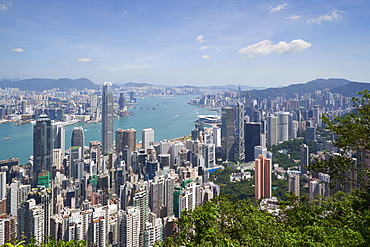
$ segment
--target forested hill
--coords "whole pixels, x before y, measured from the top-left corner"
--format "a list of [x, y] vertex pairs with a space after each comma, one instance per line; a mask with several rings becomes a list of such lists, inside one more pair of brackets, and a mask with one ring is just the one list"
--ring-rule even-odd
[[[269, 88], [261, 90], [253, 90], [249, 91], [251, 97], [256, 98], [273, 98], [284, 95], [288, 98], [292, 98], [294, 95], [294, 93], [302, 94], [307, 93], [313, 93], [317, 90], [329, 90], [334, 93], [340, 93], [347, 97], [357, 96], [357, 92], [366, 89], [370, 88], [370, 83], [366, 83], [354, 82], [344, 79], [329, 78], [331, 79], [318, 79], [301, 84], [293, 84], [285, 87], [277, 88]], [[242, 91], [242, 97], [247, 96], [247, 91]]]
[[102, 87], [94, 83], [90, 80], [86, 78], [73, 79], [65, 78], [56, 79], [36, 78], [31, 79], [9, 80], [0, 80], [0, 88], [7, 88], [5, 87], [14, 88], [18, 88], [23, 91], [24, 90], [40, 91], [49, 89], [58, 88], [63, 91], [68, 91], [66, 90], [73, 89], [82, 90], [86, 88], [89, 89], [98, 89]]

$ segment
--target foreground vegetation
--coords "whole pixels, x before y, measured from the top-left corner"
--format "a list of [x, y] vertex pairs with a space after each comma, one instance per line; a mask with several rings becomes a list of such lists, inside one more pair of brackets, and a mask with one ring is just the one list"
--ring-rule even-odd
[[288, 201], [283, 202], [278, 213], [272, 214], [264, 210], [260, 210], [247, 200], [231, 199], [225, 196], [218, 197], [193, 211], [185, 211], [179, 221], [179, 231], [165, 242], [165, 246], [284, 246], [370, 246], [370, 215], [368, 194], [356, 190], [352, 194], [338, 193], [334, 197], [316, 199], [308, 202], [299, 201], [296, 197], [290, 196]]

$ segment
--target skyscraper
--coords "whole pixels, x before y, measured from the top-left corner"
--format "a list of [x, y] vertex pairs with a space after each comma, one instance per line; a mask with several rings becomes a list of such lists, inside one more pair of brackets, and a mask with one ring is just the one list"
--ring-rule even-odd
[[33, 173], [32, 171], [33, 179], [33, 186], [37, 188], [38, 177], [41, 172], [49, 172], [50, 176], [52, 174], [52, 170], [53, 146], [54, 143], [52, 135], [53, 134], [51, 121], [46, 114], [42, 114], [37, 118], [36, 125], [34, 126], [33, 133]]
[[272, 193], [271, 192], [271, 187], [272, 183], [271, 178], [271, 159], [266, 158], [262, 155], [259, 155], [257, 159], [255, 159], [255, 198], [258, 199], [262, 198], [262, 197], [266, 198], [270, 198]]
[[309, 164], [309, 148], [306, 144], [302, 144], [301, 146], [300, 155], [300, 169], [301, 175], [306, 174], [307, 174], [307, 167]]
[[154, 141], [154, 130], [151, 128], [147, 128], [142, 130], [142, 148], [146, 151], [149, 147]]
[[222, 158], [224, 160], [228, 160], [233, 161], [234, 159], [234, 152], [233, 148], [235, 141], [235, 134], [234, 136], [235, 128], [235, 109], [231, 107], [224, 107], [222, 110], [222, 115], [221, 136]]
[[239, 100], [237, 103], [235, 111], [236, 111], [235, 122], [235, 157], [239, 160], [244, 160], [245, 158], [245, 146], [244, 127], [244, 106]]
[[257, 146], [261, 145], [261, 123], [251, 122], [247, 122], [249, 123], [245, 123], [245, 129], [244, 133], [245, 141], [245, 161], [247, 162], [252, 161], [255, 159], [254, 152], [254, 147]]
[[299, 174], [297, 173], [290, 173], [288, 176], [288, 190], [289, 192], [294, 191], [295, 195], [298, 196], [300, 195], [299, 178]]
[[110, 82], [105, 82], [103, 86], [102, 101], [102, 148], [103, 154], [112, 151], [113, 147], [114, 138], [113, 137], [113, 128], [114, 130], [113, 123], [113, 94], [112, 83]]
[[289, 113], [287, 112], [278, 112], [276, 113], [277, 119], [277, 143], [287, 141], [289, 138], [289, 123], [288, 125]]
[[123, 110], [126, 104], [126, 100], [124, 94], [125, 93], [120, 93], [118, 103], [120, 110]]
[[80, 127], [74, 127], [72, 133], [71, 142], [71, 146], [78, 146], [83, 148], [84, 146], [84, 131], [82, 127], [83, 126], [78, 126]]
[[277, 117], [272, 115], [271, 115], [267, 117], [267, 146], [269, 147], [277, 144]]
[[132, 128], [130, 129], [125, 130], [121, 129], [117, 129], [116, 132], [116, 150], [118, 154], [124, 150], [126, 146], [129, 147], [132, 152], [135, 151], [136, 147], [136, 130]]

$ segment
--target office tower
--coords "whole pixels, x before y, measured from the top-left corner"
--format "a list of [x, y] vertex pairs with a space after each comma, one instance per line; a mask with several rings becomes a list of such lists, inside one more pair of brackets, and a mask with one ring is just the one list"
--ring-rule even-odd
[[124, 96], [124, 93], [120, 93], [119, 96], [118, 104], [120, 109], [120, 110], [124, 110], [124, 109], [126, 105], [126, 100]]
[[6, 197], [7, 186], [6, 179], [6, 172], [0, 172], [0, 200], [1, 200]]
[[272, 115], [271, 115], [267, 117], [267, 146], [269, 147], [277, 144], [277, 117]]
[[49, 174], [49, 179], [52, 174], [52, 170], [53, 146], [54, 142], [52, 134], [53, 134], [51, 121], [46, 114], [41, 114], [37, 119], [35, 125], [33, 129], [33, 170], [32, 174], [33, 178], [33, 187], [37, 187], [38, 183], [38, 177], [43, 171], [43, 175]]
[[180, 151], [184, 148], [184, 144], [182, 142], [178, 141], [177, 141], [172, 144], [172, 145], [170, 153], [171, 157], [171, 161], [170, 165], [172, 169], [173, 168], [175, 164], [179, 164], [179, 155]]
[[149, 147], [150, 145], [154, 143], [154, 130], [151, 128], [147, 128], [142, 130], [142, 148], [146, 151]]
[[53, 125], [54, 139], [54, 149], [60, 149], [62, 153], [63, 155], [65, 151], [65, 130], [64, 126], [60, 125]]
[[149, 190], [149, 206], [152, 212], [158, 217], [163, 217], [163, 209], [165, 201], [164, 195], [165, 197], [164, 190], [165, 188], [164, 177], [154, 177], [152, 181], [150, 181]]
[[70, 146], [69, 157], [69, 176], [74, 178], [78, 178], [78, 174], [82, 171], [80, 171], [78, 163], [81, 163], [81, 160], [83, 163], [83, 151], [82, 147], [78, 146], [72, 146], [71, 148]]
[[26, 100], [22, 100], [22, 114], [26, 114], [27, 112], [27, 101]]
[[241, 161], [245, 159], [245, 145], [244, 126], [244, 105], [238, 100], [235, 111], [236, 111], [236, 117], [235, 115], [236, 120], [235, 125], [235, 156], [234, 158], [239, 160]]
[[262, 155], [267, 158], [271, 158], [267, 156], [268, 154], [267, 148], [265, 147], [259, 146], [255, 146], [254, 149], [254, 159], [258, 158], [259, 155]]
[[221, 121], [222, 119], [221, 132], [221, 140], [222, 154], [222, 158], [224, 161], [228, 160], [233, 161], [234, 159], [234, 149], [233, 149], [235, 141], [235, 134], [234, 136], [235, 128], [235, 109], [231, 107], [225, 107], [223, 108], [222, 109], [222, 114]]
[[309, 148], [306, 144], [302, 144], [301, 146], [300, 155], [300, 169], [301, 175], [306, 174], [307, 174], [307, 168], [309, 164]]
[[214, 167], [216, 164], [216, 152], [215, 145], [213, 144], [203, 144], [202, 147], [203, 152], [202, 155], [204, 159], [205, 166], [208, 168]]
[[261, 155], [256, 159], [255, 160], [255, 198], [258, 199], [262, 198], [262, 197], [266, 198], [270, 198], [272, 194], [271, 191], [271, 187], [272, 183], [271, 178], [271, 159], [265, 158]]
[[213, 143], [217, 146], [215, 147], [220, 147], [221, 145], [221, 129], [219, 127], [215, 127], [212, 129], [213, 137]]
[[122, 151], [122, 153], [126, 146], [130, 148], [131, 152], [134, 152], [136, 149], [136, 130], [132, 128], [130, 129], [125, 130], [121, 129], [117, 129], [116, 132], [116, 151], [119, 155]]
[[309, 142], [316, 141], [316, 128], [314, 127], [307, 127], [306, 130], [306, 142]]
[[244, 135], [245, 141], [245, 160], [246, 162], [253, 161], [256, 157], [254, 154], [254, 147], [257, 146], [261, 145], [261, 123], [254, 122], [248, 122], [244, 124], [245, 128]]
[[278, 143], [283, 142], [289, 140], [289, 126], [288, 122], [289, 114], [288, 112], [278, 112], [276, 113], [277, 121], [277, 141]]
[[295, 121], [294, 118], [293, 114], [289, 114], [288, 121], [288, 139], [290, 140], [295, 139], [297, 138], [297, 134], [299, 125], [298, 121]]
[[147, 149], [148, 155], [147, 153], [147, 158], [145, 162], [146, 164], [146, 180], [149, 180], [154, 178], [156, 174], [157, 171], [159, 171], [159, 164], [156, 158], [156, 154], [155, 150], [153, 146], [151, 146]]
[[288, 176], [288, 190], [289, 192], [293, 191], [294, 192], [296, 196], [300, 196], [300, 183], [299, 174], [297, 173], [290, 173]]
[[71, 146], [79, 146], [83, 148], [84, 148], [84, 131], [82, 126], [77, 126], [79, 127], [74, 127], [72, 133], [71, 142]]
[[166, 140], [162, 140], [161, 142], [160, 140], [160, 154], [169, 154], [170, 152], [171, 145], [172, 145], [170, 141]]
[[318, 105], [314, 105], [313, 108], [313, 116], [314, 126], [312, 127], [316, 127], [316, 128], [321, 126], [320, 115], [320, 110]]
[[140, 224], [141, 226], [140, 217], [140, 212], [139, 208], [131, 206], [129, 206], [126, 211], [120, 210], [119, 213], [119, 246], [126, 247], [133, 247], [140, 246], [139, 238], [140, 234]]
[[98, 96], [94, 94], [91, 94], [90, 97], [90, 110], [92, 116], [93, 114], [93, 117], [96, 113], [97, 108]]
[[103, 86], [102, 99], [102, 150], [103, 154], [105, 154], [112, 151], [113, 149], [114, 140], [113, 133], [114, 128], [113, 125], [113, 94], [112, 83], [110, 82], [105, 82]]

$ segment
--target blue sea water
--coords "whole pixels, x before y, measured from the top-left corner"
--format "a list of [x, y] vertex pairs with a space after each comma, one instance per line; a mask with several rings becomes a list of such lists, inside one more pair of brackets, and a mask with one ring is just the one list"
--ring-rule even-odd
[[[120, 128], [125, 129], [134, 128], [137, 132], [137, 142], [141, 141], [141, 131], [145, 128], [153, 128], [155, 132], [155, 141], [158, 142], [165, 139], [172, 139], [183, 136], [189, 135], [194, 127], [194, 122], [197, 118], [197, 115], [208, 114], [216, 114], [207, 110], [209, 109], [187, 104], [188, 100], [196, 96], [186, 95], [187, 96], [165, 97], [151, 97], [142, 99], [138, 97], [136, 107], [129, 110], [135, 115], [114, 120], [114, 129]], [[23, 164], [27, 163], [29, 156], [32, 155], [33, 149], [32, 143], [33, 137], [33, 127], [29, 124], [15, 126], [14, 123], [5, 123], [0, 125], [0, 160], [7, 159], [10, 157], [16, 158], [20, 158], [20, 163]], [[82, 126], [85, 131], [85, 145], [88, 146], [90, 141], [95, 140], [101, 140], [101, 123], [96, 124], [92, 123], [87, 124], [83, 123], [66, 126], [66, 149], [70, 147], [71, 139], [71, 133], [74, 126]], [[6, 136], [11, 138], [5, 141]]]

